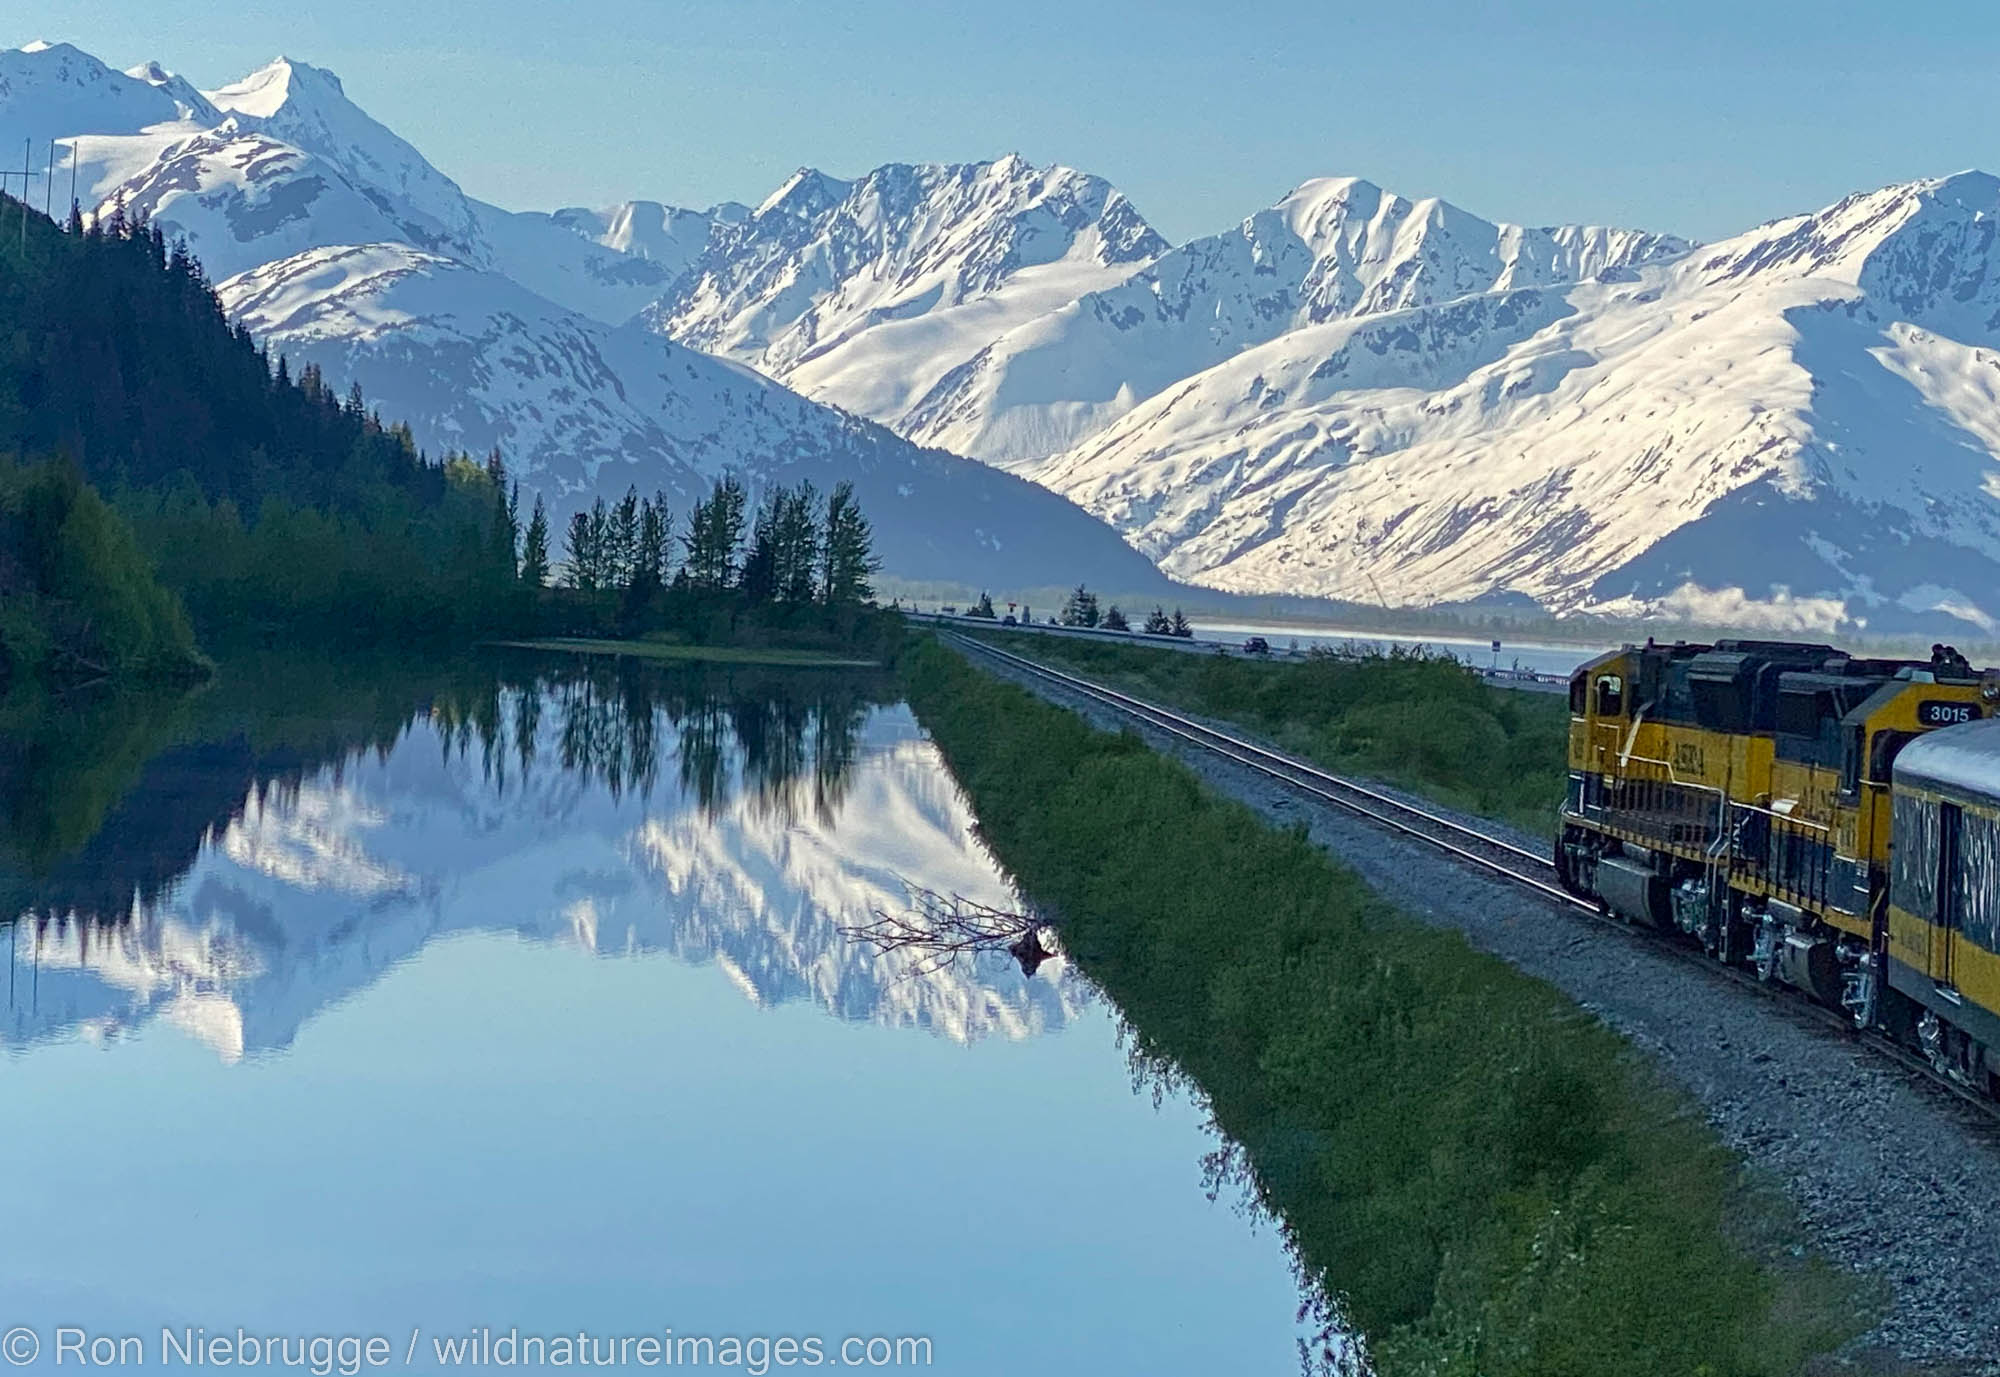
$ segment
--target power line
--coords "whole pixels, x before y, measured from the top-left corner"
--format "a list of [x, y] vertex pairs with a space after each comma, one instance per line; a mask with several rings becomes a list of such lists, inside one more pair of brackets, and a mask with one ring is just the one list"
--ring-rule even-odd
[[29, 181], [32, 169], [32, 137], [24, 139], [24, 155], [19, 244], [19, 250], [21, 257], [25, 262], [27, 233]]

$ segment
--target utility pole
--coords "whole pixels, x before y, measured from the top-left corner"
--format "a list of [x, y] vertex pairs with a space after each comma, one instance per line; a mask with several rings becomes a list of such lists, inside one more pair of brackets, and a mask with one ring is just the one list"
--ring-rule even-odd
[[20, 257], [25, 262], [28, 212], [28, 185], [32, 170], [32, 137], [24, 139], [24, 159], [19, 244]]
[[70, 203], [72, 212], [77, 212], [78, 206], [76, 197], [77, 179], [78, 150], [80, 143], [80, 139], [72, 138], [72, 174], [70, 192]]
[[45, 217], [52, 218], [53, 172], [56, 148], [56, 140], [51, 137], [47, 169], [45, 176]]

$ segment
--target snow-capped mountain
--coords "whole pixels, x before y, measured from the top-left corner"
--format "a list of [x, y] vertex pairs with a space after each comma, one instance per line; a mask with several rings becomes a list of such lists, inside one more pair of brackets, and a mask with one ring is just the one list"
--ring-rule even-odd
[[943, 378], [1011, 329], [1097, 289], [1117, 283], [1168, 248], [1125, 198], [1103, 180], [1061, 166], [1038, 168], [1012, 154], [991, 163], [883, 166], [852, 183], [802, 168], [745, 218], [716, 228], [706, 252], [646, 316], [655, 327], [683, 343], [746, 363], [811, 396], [907, 431], [903, 417]]
[[1184, 244], [1117, 285], [1087, 294], [1000, 336], [946, 376], [898, 420], [898, 428], [914, 438], [998, 463], [1023, 467], [1072, 445], [1172, 384], [1296, 328], [1444, 302], [1483, 292], [1575, 282], [1685, 251], [1687, 243], [1667, 235], [1579, 226], [1536, 229], [1490, 223], [1437, 199], [1410, 201], [1357, 178], [1311, 181], [1230, 231]]
[[478, 203], [350, 101], [331, 74], [286, 60], [207, 94], [153, 63], [120, 74], [69, 47], [0, 51], [0, 148], [61, 134], [89, 209], [122, 202], [192, 240], [235, 311], [276, 344], [363, 388], [432, 447], [499, 445], [566, 502], [633, 483], [687, 493], [726, 467], [753, 477], [856, 475], [899, 574], [976, 581], [1153, 586], [1151, 567], [1062, 504], [792, 396], [767, 378], [931, 446], [988, 461], [1082, 505], [1174, 576], [1228, 590], [1427, 604], [1493, 599], [1781, 628], [1999, 634], [2000, 428], [1990, 419], [2000, 338], [1993, 179], [1976, 173], [1888, 187], [1700, 249], [1668, 234], [1576, 226], [1524, 229], [1347, 178], [1312, 181], [1228, 231], [1170, 249], [1102, 179], [1022, 160], [884, 167], [853, 181], [804, 168], [758, 205], [681, 210], [653, 200], [538, 215]]
[[1143, 591], [1164, 583], [1150, 563], [1083, 510], [1024, 480], [948, 454], [918, 448], [875, 425], [805, 400], [752, 370], [672, 343], [637, 323], [612, 328], [546, 301], [500, 274], [399, 243], [315, 250], [238, 275], [219, 288], [227, 310], [273, 348], [320, 365], [329, 378], [357, 381], [382, 414], [404, 418], [428, 442], [482, 452], [497, 444], [525, 480], [552, 496], [559, 510], [594, 493], [665, 490], [681, 513], [725, 470], [756, 484], [810, 479], [824, 492], [841, 479], [851, 480], [888, 568], [900, 577], [1013, 586], [1080, 578], [1111, 588]]
[[[356, 380], [386, 417], [406, 419], [427, 449], [502, 447], [516, 473], [551, 497], [557, 517], [594, 495], [663, 489], [685, 503], [726, 470], [756, 483], [811, 478], [824, 490], [849, 478], [874, 524], [886, 572], [903, 578], [1030, 587], [1079, 579], [1135, 591], [1164, 589], [1156, 570], [1106, 526], [1048, 491], [954, 456], [921, 450], [867, 422], [803, 399], [755, 372], [684, 349], [628, 321], [749, 213], [731, 204], [691, 213], [639, 201], [604, 212], [513, 213], [473, 200], [405, 141], [354, 105], [333, 73], [283, 58], [237, 82], [202, 94], [155, 63], [121, 74], [70, 47], [0, 51], [0, 137], [63, 138], [86, 213], [139, 215], [191, 244], [229, 310], [297, 365], [316, 361], [338, 389]], [[1001, 250], [1039, 253], [1032, 208]]]
[[[287, 783], [254, 781], [230, 821], [210, 831], [179, 881], [116, 925], [69, 925], [40, 933], [38, 970], [28, 936], [17, 933], [22, 982], [15, 999], [0, 996], [0, 1046], [18, 1049], [78, 1034], [111, 1041], [156, 1020], [183, 1028], [229, 1060], [290, 1047], [318, 1013], [363, 990], [432, 943], [462, 932], [503, 932], [620, 959], [662, 954], [714, 968], [755, 1003], [810, 1002], [841, 1018], [923, 1030], [957, 1040], [1028, 1037], [1064, 1026], [1085, 996], [1059, 958], [1028, 981], [1003, 954], [929, 974], [913, 974], [914, 952], [882, 953], [839, 932], [910, 905], [912, 885], [999, 906], [1012, 903], [1009, 887], [972, 835], [972, 818], [954, 781], [906, 709], [872, 709], [860, 724], [840, 798], [827, 808], [787, 805], [745, 779], [733, 742], [721, 799], [705, 807], [670, 755], [648, 788], [620, 787], [561, 766], [567, 724], [560, 699], [548, 698], [532, 730], [531, 762], [501, 774], [438, 720], [419, 716], [387, 751], [364, 751]], [[510, 733], [498, 751], [511, 762], [521, 745]], [[664, 744], [677, 738], [665, 718], [653, 729]]]
[[78, 197], [86, 214], [107, 214], [118, 204], [147, 215], [171, 235], [185, 237], [214, 281], [311, 248], [384, 242], [409, 244], [507, 274], [573, 309], [616, 323], [660, 296], [674, 269], [604, 246], [545, 215], [517, 214], [472, 199], [406, 142], [351, 102], [334, 73], [283, 57], [239, 81], [205, 94], [155, 61], [120, 72], [66, 44], [0, 50], [0, 139], [41, 149], [59, 141], [55, 201], [67, 200], [72, 152]]
[[2000, 628], [2000, 239], [2000, 180], [1974, 172], [1864, 194], [1665, 262], [1566, 287], [1518, 287], [1296, 329], [1175, 385], [1036, 472], [1039, 478], [1113, 520], [1172, 573], [1229, 588], [1296, 588], [1357, 597], [1380, 585], [1407, 601], [1452, 601], [1517, 591], [1558, 609], [1660, 610], [1731, 623], [1833, 631], [1845, 621], [1885, 630]]

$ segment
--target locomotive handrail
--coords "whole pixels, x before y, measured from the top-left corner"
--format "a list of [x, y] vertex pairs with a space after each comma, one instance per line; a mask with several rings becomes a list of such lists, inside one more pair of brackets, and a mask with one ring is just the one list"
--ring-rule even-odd
[[1670, 761], [1635, 755], [1626, 755], [1621, 758], [1621, 765], [1634, 762], [1642, 764], [1658, 766], [1666, 771], [1668, 782], [1678, 787], [1717, 794], [1727, 799], [1727, 789], [1695, 781], [1684, 780], [1677, 774], [1675, 766]]
[[1815, 821], [1809, 818], [1799, 818], [1787, 813], [1781, 813], [1772, 808], [1752, 803], [1736, 802], [1730, 806], [1744, 811], [1760, 813], [1791, 826], [1811, 829], [1831, 834], [1834, 830], [1832, 825]]

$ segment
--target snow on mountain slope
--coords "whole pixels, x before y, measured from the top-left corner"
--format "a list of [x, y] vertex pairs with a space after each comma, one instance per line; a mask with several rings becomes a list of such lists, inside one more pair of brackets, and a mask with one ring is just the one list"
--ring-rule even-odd
[[124, 134], [184, 119], [176, 91], [167, 84], [121, 73], [69, 44], [35, 42], [18, 49], [0, 49], [0, 138], [5, 138], [10, 163], [24, 141], [31, 141], [33, 152], [45, 152], [49, 139], [84, 134]]
[[[113, 202], [158, 224], [171, 237], [185, 239], [212, 277], [225, 276], [334, 241], [368, 242], [401, 237], [410, 225], [324, 158], [230, 121], [215, 129], [183, 134], [157, 147], [151, 160], [117, 183], [113, 196], [95, 207], [101, 215]], [[127, 149], [137, 140], [125, 139], [114, 142]]]
[[282, 57], [242, 80], [206, 94], [216, 109], [246, 117], [243, 125], [325, 159], [341, 169], [354, 185], [367, 190], [413, 245], [477, 259], [481, 243], [480, 225], [472, 206], [455, 182], [434, 168], [413, 147], [350, 102], [338, 77], [329, 71]]
[[[325, 233], [312, 247], [369, 243], [391, 238], [496, 271], [550, 299], [606, 322], [622, 322], [659, 295], [673, 279], [668, 268], [582, 239], [549, 216], [506, 211], [465, 196], [455, 182], [431, 166], [416, 149], [349, 101], [337, 75], [309, 65], [282, 58], [241, 81], [208, 94], [216, 107], [252, 118], [257, 130], [331, 161], [393, 221], [395, 234]], [[259, 262], [268, 262], [288, 254], [264, 252]]]
[[1409, 201], [1357, 178], [1313, 180], [1230, 231], [1183, 245], [1116, 285], [1088, 294], [1000, 335], [946, 375], [893, 423], [913, 438], [1028, 472], [1036, 460], [1068, 448], [1168, 386], [1293, 329], [1347, 318], [1437, 304], [1475, 293], [1576, 282], [1684, 252], [1688, 244], [1671, 236], [1593, 227], [1527, 228], [1489, 223], [1436, 199]]
[[1522, 592], [1560, 610], [1654, 611], [1790, 629], [2000, 629], [2000, 217], [2000, 180], [1974, 173], [1887, 188], [1605, 281], [1507, 290], [1293, 330], [1171, 387], [1036, 472], [1037, 477], [1114, 522], [1171, 573], [1217, 586], [1429, 603]]
[[670, 286], [676, 270], [669, 264], [609, 247], [575, 233], [556, 217], [537, 212], [509, 212], [474, 201], [484, 247], [474, 261], [551, 300], [606, 324], [619, 324], [631, 318]]
[[[122, 208], [189, 242], [235, 315], [298, 363], [314, 359], [338, 388], [358, 380], [385, 416], [408, 421], [426, 448], [501, 446], [523, 477], [546, 486], [558, 509], [633, 485], [669, 491], [684, 505], [725, 470], [757, 483], [811, 476], [823, 489], [850, 478], [874, 522], [888, 570], [906, 577], [1029, 586], [1084, 578], [1134, 592], [1162, 587], [1156, 571], [1099, 522], [1045, 491], [950, 456], [920, 451], [873, 426], [805, 401], [753, 372], [682, 349], [641, 328], [614, 328], [661, 295], [684, 265], [750, 218], [731, 204], [696, 214], [638, 202], [608, 212], [510, 213], [471, 199], [406, 142], [354, 105], [333, 73], [285, 58], [204, 96], [154, 63], [122, 75], [71, 48], [0, 51], [0, 138], [22, 120], [52, 122], [78, 146], [78, 188], [88, 213]], [[1075, 214], [1059, 187], [1020, 192], [1012, 222], [955, 247], [962, 279], [984, 284], [1042, 253], [1051, 215]], [[980, 205], [1002, 193], [957, 189]]]
[[[203, 121], [217, 115], [198, 92], [151, 63], [123, 74], [70, 45], [37, 42], [18, 49], [0, 49], [0, 150], [0, 161], [13, 165], [12, 191], [21, 191], [19, 153], [25, 146], [30, 154], [29, 200], [61, 217], [73, 184], [87, 211], [111, 197], [119, 186], [147, 169], [164, 150], [203, 131]], [[47, 179], [51, 141], [55, 142], [53, 186]]]
[[[446, 726], [420, 716], [387, 753], [361, 753], [287, 787], [256, 783], [233, 820], [208, 836], [178, 884], [113, 927], [51, 929], [43, 935], [35, 998], [0, 1010], [0, 1045], [17, 1048], [81, 1033], [111, 1041], [156, 1020], [181, 1027], [230, 1061], [291, 1046], [313, 1018], [454, 933], [505, 932], [625, 960], [663, 954], [716, 969], [758, 1004], [806, 1001], [842, 1018], [923, 1030], [958, 1040], [1031, 1037], [1067, 1024], [1084, 995], [1058, 960], [1030, 982], [1003, 958], [918, 977], [912, 953], [879, 954], [838, 931], [909, 904], [911, 884], [1004, 906], [1009, 887], [978, 844], [963, 797], [906, 708], [874, 709], [863, 722], [841, 800], [828, 811], [775, 809], [738, 782], [715, 808], [705, 807], [668, 758], [652, 788], [619, 790], [550, 764], [563, 756], [561, 704], [544, 701], [531, 766], [497, 787], [478, 751], [466, 751]], [[665, 744], [679, 737], [664, 717], [652, 735]]]
[[611, 324], [626, 320], [663, 293], [681, 267], [601, 243], [548, 215], [508, 212], [468, 197], [409, 144], [354, 105], [334, 73], [284, 57], [237, 82], [205, 94], [155, 62], [120, 73], [71, 47], [33, 46], [0, 52], [0, 138], [16, 146], [25, 137], [39, 150], [56, 138], [63, 167], [52, 203], [67, 199], [71, 146], [77, 153], [76, 186], [86, 214], [109, 214], [118, 203], [153, 218], [168, 235], [185, 237], [214, 280], [313, 248], [399, 241], [500, 272], [551, 299]]
[[125, 75], [144, 82], [163, 92], [173, 100], [181, 120], [208, 123], [220, 122], [221, 114], [204, 94], [183, 77], [166, 69], [156, 61], [149, 61], [125, 70]]
[[1121, 279], [1168, 247], [1116, 190], [1100, 179], [1061, 167], [1037, 168], [1014, 154], [990, 163], [887, 165], [852, 183], [803, 168], [741, 222], [717, 226], [706, 253], [647, 316], [658, 329], [681, 342], [749, 364], [803, 392], [897, 427], [902, 414], [945, 374], [1014, 326]]
[[598, 211], [574, 206], [556, 211], [549, 218], [566, 229], [598, 245], [659, 264], [668, 283], [676, 279], [707, 252], [717, 226], [739, 224], [751, 214], [750, 207], [728, 201], [700, 212], [649, 201], [632, 201]]
[[753, 486], [809, 478], [825, 491], [844, 478], [853, 481], [888, 572], [910, 578], [1027, 586], [1082, 580], [1121, 590], [1166, 592], [1157, 571], [1104, 524], [1047, 490], [968, 460], [918, 448], [875, 425], [804, 399], [750, 369], [682, 347], [635, 323], [616, 329], [555, 305], [496, 273], [400, 243], [314, 250], [240, 274], [219, 285], [225, 309], [294, 363], [316, 362], [339, 387], [358, 380], [373, 407], [410, 423], [422, 445], [483, 451], [498, 444], [523, 480], [549, 493], [558, 515], [596, 493], [616, 498], [630, 485], [667, 491], [681, 511], [723, 471], [735, 472]]

